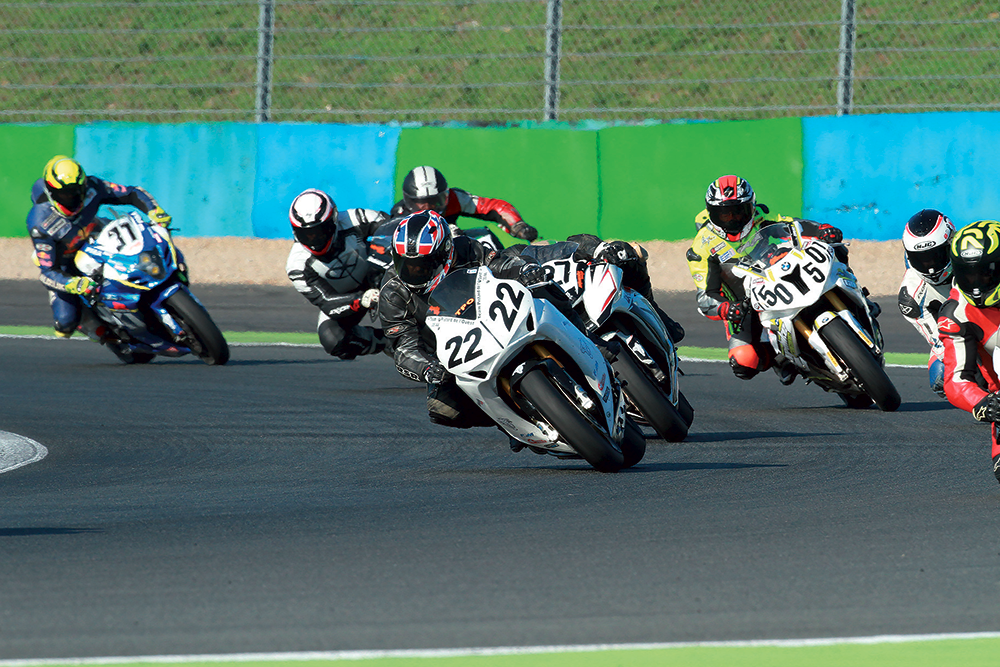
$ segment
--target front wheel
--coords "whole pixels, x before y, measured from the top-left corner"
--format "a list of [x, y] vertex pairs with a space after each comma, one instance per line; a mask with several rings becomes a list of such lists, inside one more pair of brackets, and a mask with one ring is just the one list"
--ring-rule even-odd
[[574, 402], [570, 401], [554, 384], [552, 380], [538, 367], [527, 373], [520, 382], [519, 390], [572, 447], [593, 467], [602, 472], [616, 472], [626, 465], [625, 458], [622, 452], [618, 450], [603, 432], [599, 430]]
[[882, 411], [894, 411], [901, 405], [901, 399], [897, 390], [877, 360], [846, 323], [840, 319], [834, 319], [821, 328], [819, 332], [821, 337], [835, 355], [841, 360], [864, 391]]
[[681, 442], [687, 437], [688, 425], [661, 386], [653, 380], [633, 357], [629, 350], [623, 349], [612, 363], [614, 369], [624, 383], [624, 390], [629, 400], [634, 404], [660, 437], [670, 442]]
[[228, 361], [230, 355], [228, 345], [223, 335], [206, 310], [185, 291], [180, 289], [163, 301], [164, 307], [178, 323], [185, 333], [185, 338], [182, 342], [208, 365], [223, 365]]

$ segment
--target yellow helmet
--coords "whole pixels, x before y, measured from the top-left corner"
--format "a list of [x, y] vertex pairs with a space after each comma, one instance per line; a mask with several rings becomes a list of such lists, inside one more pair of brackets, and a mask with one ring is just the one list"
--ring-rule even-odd
[[79, 213], [85, 202], [87, 190], [87, 177], [85, 171], [79, 163], [71, 158], [61, 155], [56, 155], [46, 164], [43, 173], [43, 177], [46, 192], [50, 201], [59, 212], [65, 216], [71, 217]]
[[952, 263], [955, 286], [968, 302], [977, 307], [987, 307], [1000, 305], [1000, 222], [993, 220], [980, 220], [965, 227], [953, 236], [949, 248]]

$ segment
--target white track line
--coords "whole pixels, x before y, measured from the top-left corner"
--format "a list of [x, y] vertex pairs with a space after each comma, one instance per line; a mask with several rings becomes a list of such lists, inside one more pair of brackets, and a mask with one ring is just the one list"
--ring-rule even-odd
[[1000, 632], [905, 635], [885, 635], [865, 637], [825, 638], [782, 640], [763, 640], [579, 645], [421, 650], [351, 651], [222, 654], [206, 655], [174, 655], [64, 659], [20, 660], [0, 660], [0, 667], [29, 667], [49, 665], [76, 665], [150, 663], [303, 661], [337, 661], [394, 658], [443, 658], [510, 655], [523, 655], [634, 650], [656, 650], [686, 648], [739, 648], [772, 647], [794, 648], [842, 645], [848, 644], [859, 645], [896, 644], [919, 642], [953, 640], [1000, 639]]
[[4, 473], [41, 460], [47, 455], [48, 451], [44, 446], [26, 437], [0, 430], [0, 474]]

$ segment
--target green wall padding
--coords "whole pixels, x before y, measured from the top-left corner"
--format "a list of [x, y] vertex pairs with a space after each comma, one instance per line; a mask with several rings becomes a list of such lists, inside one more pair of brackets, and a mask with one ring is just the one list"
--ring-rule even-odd
[[0, 196], [0, 237], [27, 237], [25, 222], [27, 214], [31, 206], [30, 194], [32, 185], [42, 174], [43, 168], [50, 158], [59, 154], [74, 156], [74, 125], [34, 125], [0, 124]]
[[704, 194], [709, 184], [722, 175], [735, 174], [745, 178], [755, 190], [758, 202], [767, 204], [773, 214], [800, 215], [802, 210], [802, 130], [800, 118], [714, 123], [664, 124], [654, 126], [605, 128], [599, 131], [599, 157], [602, 199], [599, 232], [602, 237], [641, 241], [690, 239], [695, 234], [694, 218], [704, 207]]
[[[538, 229], [542, 238], [557, 240], [578, 232], [596, 233], [598, 208], [596, 145], [596, 132], [558, 129], [411, 128], [402, 131], [397, 152], [395, 191], [397, 201], [400, 197], [403, 177], [415, 166], [431, 165], [443, 173], [449, 185], [483, 197], [505, 199], [515, 206], [527, 222]], [[465, 228], [481, 226], [474, 218], [459, 218], [458, 225]], [[517, 242], [506, 234], [498, 233], [505, 245]]]

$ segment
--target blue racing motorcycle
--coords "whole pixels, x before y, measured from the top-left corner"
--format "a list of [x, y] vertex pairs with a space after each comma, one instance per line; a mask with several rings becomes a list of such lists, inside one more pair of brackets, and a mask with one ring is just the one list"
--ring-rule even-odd
[[210, 365], [223, 365], [229, 360], [229, 349], [225, 338], [204, 307], [190, 291], [182, 256], [173, 243], [169, 230], [146, 220], [136, 211], [107, 222], [99, 233], [85, 244], [75, 257], [76, 269], [98, 282], [98, 290], [86, 299], [80, 329], [90, 338], [107, 346], [119, 359], [128, 364], [147, 363], [157, 355], [171, 357], [194, 354]]

